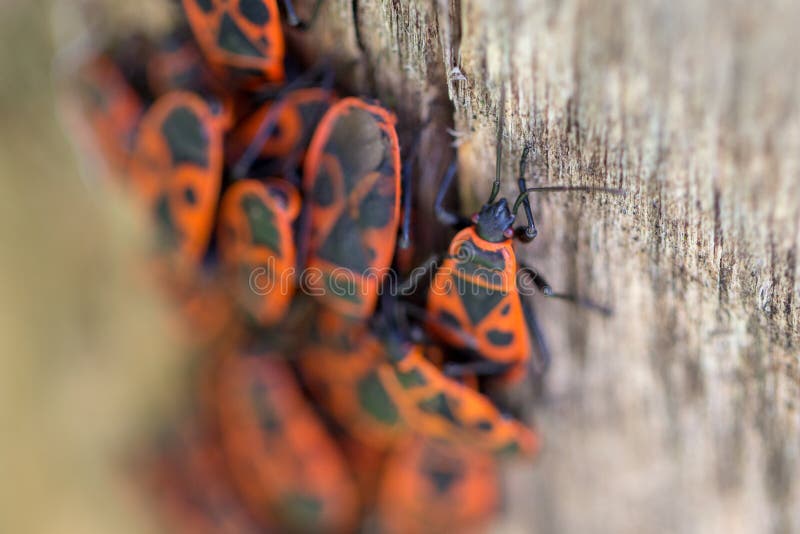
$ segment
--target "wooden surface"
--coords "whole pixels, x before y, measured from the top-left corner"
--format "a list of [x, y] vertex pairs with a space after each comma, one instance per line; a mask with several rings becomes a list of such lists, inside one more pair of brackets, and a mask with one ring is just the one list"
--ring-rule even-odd
[[611, 320], [534, 296], [555, 357], [544, 397], [532, 405], [547, 446], [537, 466], [514, 466], [508, 475], [508, 518], [497, 527], [505, 531], [553, 533], [712, 532], [800, 532], [799, 438], [798, 425], [800, 289], [796, 280], [800, 190], [800, 56], [797, 43], [800, 3], [790, 1], [520, 0], [360, 1], [328, 0], [313, 31], [296, 37], [309, 55], [331, 54], [346, 85], [379, 98], [398, 112], [404, 145], [422, 134], [417, 182], [421, 249], [449, 237], [429, 231], [433, 191], [450, 158], [449, 143], [458, 145], [461, 204], [471, 212], [485, 199], [492, 183], [498, 112], [505, 116], [503, 192], [513, 197], [517, 160], [525, 143], [532, 142], [541, 155], [537, 183], [619, 186], [627, 192], [623, 199], [583, 194], [556, 194], [532, 199], [541, 233], [534, 244], [518, 248], [519, 254], [546, 274], [554, 285], [609, 304], [617, 311]]

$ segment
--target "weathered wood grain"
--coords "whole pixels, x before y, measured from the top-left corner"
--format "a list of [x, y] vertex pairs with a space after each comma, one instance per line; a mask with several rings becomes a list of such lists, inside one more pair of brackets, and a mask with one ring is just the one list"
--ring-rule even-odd
[[625, 198], [583, 194], [556, 194], [532, 198], [541, 233], [533, 245], [519, 248], [519, 254], [549, 276], [554, 285], [612, 305], [617, 312], [611, 320], [535, 296], [555, 358], [544, 397], [533, 406], [548, 446], [536, 467], [515, 467], [509, 474], [509, 519], [500, 527], [522, 532], [800, 532], [798, 369], [800, 298], [797, 276], [798, 228], [800, 221], [800, 59], [796, 37], [800, 4], [791, 1], [655, 0], [505, 0], [373, 1], [329, 0], [312, 32], [295, 37], [310, 55], [332, 54], [345, 82], [397, 109], [406, 146], [422, 131], [418, 184], [422, 249], [441, 242], [448, 233], [430, 239], [432, 194], [450, 157], [449, 142], [458, 144], [461, 203], [474, 210], [486, 196], [493, 178], [497, 115], [505, 116], [503, 191], [513, 196], [517, 161], [524, 144], [533, 143], [539, 154], [537, 183], [606, 185], [625, 188]]

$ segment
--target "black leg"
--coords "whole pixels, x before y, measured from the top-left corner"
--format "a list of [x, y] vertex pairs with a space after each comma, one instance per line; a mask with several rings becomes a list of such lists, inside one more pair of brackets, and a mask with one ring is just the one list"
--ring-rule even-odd
[[613, 314], [613, 310], [606, 306], [596, 303], [590, 299], [567, 293], [559, 293], [555, 292], [543, 276], [533, 269], [524, 265], [520, 265], [518, 275], [526, 275], [535, 285], [542, 294], [547, 297], [566, 301], [570, 302], [582, 308], [599, 313], [605, 316], [609, 316]]
[[471, 375], [482, 376], [498, 376], [507, 372], [510, 366], [508, 364], [496, 362], [489, 360], [481, 360], [479, 361], [460, 363], [446, 363], [442, 370], [443, 374], [451, 378], [460, 378]]
[[408, 296], [414, 294], [418, 286], [420, 280], [426, 275], [437, 268], [441, 260], [441, 256], [437, 254], [433, 254], [420, 265], [412, 270], [410, 274], [406, 280], [399, 285], [398, 292], [398, 296]]
[[441, 183], [435, 200], [435, 204], [434, 208], [437, 219], [443, 224], [453, 227], [458, 230], [468, 226], [472, 223], [468, 218], [455, 214], [447, 210], [443, 207], [444, 199], [452, 184], [457, 171], [457, 162], [453, 161], [450, 165]]
[[[403, 210], [403, 217], [401, 223], [401, 233], [398, 246], [403, 249], [410, 247], [410, 227], [413, 196], [413, 170], [418, 158], [419, 146], [422, 134], [418, 133], [410, 149], [403, 159], [403, 165], [401, 177], [401, 190]], [[421, 127], [426, 127], [427, 123]]]
[[403, 211], [401, 225], [401, 233], [398, 245], [400, 249], [407, 249], [410, 245], [410, 227], [412, 207], [413, 193], [412, 187], [413, 182], [412, 177], [413, 161], [408, 161], [404, 166], [401, 179], [402, 185], [401, 187]]
[[527, 326], [532, 339], [536, 347], [536, 352], [538, 358], [529, 358], [530, 370], [532, 378], [541, 377], [549, 369], [551, 362], [551, 354], [543, 332], [536, 316], [535, 311], [529, 300], [520, 295], [524, 315]]
[[[528, 225], [519, 227], [515, 229], [515, 234], [521, 241], [528, 242], [532, 241], [538, 234], [532, 212], [529, 198], [525, 195], [522, 203]], [[524, 194], [527, 190], [527, 186], [525, 178], [525, 172], [529, 153], [532, 149], [532, 145], [526, 145], [521, 156], [519, 169], [518, 182], [519, 193]]]
[[274, 131], [281, 113], [286, 105], [282, 97], [291, 91], [311, 84], [321, 76], [319, 83], [320, 88], [330, 92], [333, 87], [334, 73], [328, 60], [323, 59], [303, 74], [282, 88], [274, 97], [274, 102], [262, 120], [256, 134], [248, 147], [233, 167], [232, 174], [234, 178], [243, 178], [249, 173], [251, 168], [261, 151], [263, 146], [272, 135]]

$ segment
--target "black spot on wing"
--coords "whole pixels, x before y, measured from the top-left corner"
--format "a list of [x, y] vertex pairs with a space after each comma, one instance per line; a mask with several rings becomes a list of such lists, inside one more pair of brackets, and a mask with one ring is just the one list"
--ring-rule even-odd
[[439, 393], [431, 397], [422, 400], [418, 403], [418, 407], [425, 413], [434, 414], [438, 415], [450, 422], [460, 427], [460, 423], [456, 418], [450, 407], [447, 397], [443, 393]]
[[510, 457], [514, 456], [518, 454], [520, 450], [519, 444], [515, 441], [509, 441], [506, 445], [502, 447], [497, 450], [497, 454], [501, 456], [505, 456]]
[[356, 285], [355, 278], [346, 275], [334, 277], [326, 273], [323, 277], [323, 282], [325, 285], [326, 294], [335, 296], [339, 298], [355, 304], [360, 304], [362, 301], [359, 289]]
[[374, 370], [358, 382], [357, 387], [359, 402], [362, 408], [380, 422], [389, 425], [393, 425], [397, 424], [399, 418], [397, 409], [379, 379], [377, 374]]
[[282, 423], [272, 404], [269, 401], [269, 395], [266, 386], [258, 381], [251, 384], [250, 392], [252, 404], [257, 416], [260, 427], [266, 432], [273, 435], [281, 432], [282, 428]]
[[161, 131], [169, 147], [173, 165], [189, 163], [202, 167], [208, 167], [209, 142], [206, 130], [199, 117], [190, 109], [186, 107], [177, 107], [171, 111], [162, 124]]
[[197, 200], [195, 191], [190, 185], [184, 189], [184, 199], [188, 205], [192, 206], [196, 205]]
[[387, 156], [389, 149], [386, 138], [373, 115], [359, 108], [350, 108], [342, 113], [338, 118], [325, 147], [324, 151], [337, 157], [341, 167], [347, 192], [352, 191], [365, 175], [380, 168]]
[[491, 432], [494, 426], [492, 422], [488, 420], [482, 420], [477, 423], [476, 427], [480, 430], [484, 432]]
[[252, 238], [252, 244], [264, 246], [275, 252], [278, 256], [282, 255], [280, 236], [275, 223], [275, 214], [263, 203], [261, 199], [253, 195], [246, 195], [241, 201], [241, 206], [244, 211], [248, 221]]
[[323, 503], [317, 498], [311, 495], [296, 493], [289, 493], [282, 496], [280, 503], [276, 507], [277, 512], [282, 523], [293, 526], [297, 531], [317, 531], [323, 510]]
[[441, 310], [438, 315], [438, 320], [444, 325], [448, 327], [459, 329], [461, 325], [457, 317], [445, 310]]
[[505, 297], [506, 293], [488, 288], [461, 280], [459, 280], [458, 294], [473, 325], [479, 324]]
[[433, 486], [439, 495], [443, 495], [449, 492], [451, 488], [461, 477], [461, 473], [451, 471], [444, 469], [432, 469], [426, 473]]
[[383, 228], [393, 219], [394, 213], [395, 195], [383, 195], [376, 188], [372, 188], [362, 199], [359, 208], [359, 225], [363, 228]]
[[218, 46], [223, 50], [240, 55], [254, 57], [263, 57], [262, 53], [251, 43], [229, 14], [225, 12], [221, 22], [217, 42]]
[[328, 207], [334, 202], [334, 196], [333, 183], [327, 172], [322, 167], [315, 177], [312, 193], [312, 201], [322, 207]]
[[414, 368], [407, 372], [402, 372], [398, 370], [395, 374], [399, 382], [404, 389], [410, 389], [423, 386], [427, 384], [427, 381], [422, 373], [420, 373], [418, 369]]
[[212, 0], [195, 0], [195, 2], [200, 9], [206, 13], [211, 13], [214, 9], [214, 5]]
[[261, 26], [267, 24], [271, 18], [269, 10], [263, 0], [240, 0], [239, 5], [239, 9], [243, 17], [252, 23]]
[[364, 245], [361, 239], [361, 233], [356, 222], [344, 212], [336, 222], [317, 253], [319, 257], [334, 264], [348, 269], [357, 274], [363, 274], [369, 268], [369, 264]]
[[514, 338], [514, 332], [505, 332], [495, 329], [491, 329], [486, 334], [488, 339], [492, 345], [499, 346], [508, 346], [513, 342]]

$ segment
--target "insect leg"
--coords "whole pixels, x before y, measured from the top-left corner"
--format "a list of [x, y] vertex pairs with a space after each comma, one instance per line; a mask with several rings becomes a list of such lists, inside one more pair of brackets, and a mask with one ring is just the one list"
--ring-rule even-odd
[[412, 146], [404, 160], [401, 176], [401, 190], [403, 209], [403, 216], [401, 226], [401, 234], [398, 245], [402, 249], [407, 249], [410, 245], [410, 228], [413, 194], [413, 182], [412, 178], [414, 166], [417, 161], [419, 151], [418, 149], [422, 134], [418, 134]]
[[[527, 225], [519, 227], [515, 229], [515, 234], [522, 242], [531, 242], [538, 234], [532, 212], [529, 198], [526, 195], [523, 200], [523, 207], [527, 221]], [[532, 149], [532, 145], [525, 145], [520, 161], [518, 180], [519, 194], [525, 194], [527, 187], [525, 176], [525, 171], [529, 154]]]
[[232, 175], [236, 178], [242, 178], [246, 176], [267, 141], [272, 135], [277, 125], [280, 116], [287, 103], [281, 98], [292, 90], [308, 86], [321, 76], [323, 76], [321, 83], [322, 89], [331, 89], [333, 84], [333, 72], [328, 60], [324, 59], [313, 66], [302, 75], [280, 89], [273, 97], [275, 101], [262, 120], [252, 141], [232, 169]]
[[433, 254], [421, 264], [421, 265], [413, 269], [410, 275], [398, 288], [398, 295], [403, 296], [408, 296], [414, 293], [418, 287], [418, 284], [421, 278], [437, 268], [442, 258], [439, 254]]
[[482, 376], [498, 376], [506, 373], [509, 369], [509, 364], [496, 362], [488, 360], [482, 360], [473, 362], [457, 363], [448, 363], [444, 365], [442, 371], [445, 376], [452, 378], [459, 378], [471, 375]]
[[434, 209], [437, 219], [443, 224], [459, 229], [465, 228], [471, 224], [469, 219], [446, 210], [443, 206], [444, 199], [452, 184], [457, 171], [457, 162], [453, 161], [448, 168], [438, 190], [435, 202]]
[[543, 332], [536, 316], [535, 311], [530, 301], [520, 294], [520, 297], [527, 327], [532, 339], [536, 346], [536, 352], [539, 358], [529, 358], [531, 377], [534, 378], [543, 376], [549, 368], [551, 363], [551, 354]]
[[[302, 178], [298, 172], [301, 163], [301, 159], [305, 154], [306, 146], [301, 146], [286, 158], [283, 167], [285, 176], [295, 187], [301, 188], [301, 184]], [[329, 63], [325, 62], [322, 77], [319, 84], [319, 88], [325, 92], [326, 98], [332, 94], [334, 82], [335, 74]], [[321, 104], [314, 114], [312, 124], [318, 124], [321, 120], [329, 106]]]
[[525, 265], [520, 265], [518, 276], [525, 274], [535, 285], [542, 294], [547, 297], [566, 301], [570, 302], [582, 308], [600, 313], [605, 316], [609, 316], [613, 314], [613, 310], [607, 306], [597, 303], [590, 299], [570, 293], [559, 293], [555, 292], [545, 278], [535, 270]]

